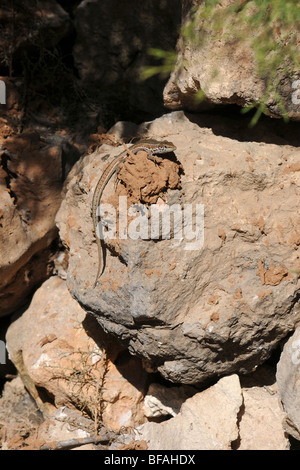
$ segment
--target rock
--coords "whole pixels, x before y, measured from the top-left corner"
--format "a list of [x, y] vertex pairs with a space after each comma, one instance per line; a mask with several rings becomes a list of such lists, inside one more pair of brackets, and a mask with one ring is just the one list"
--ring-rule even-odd
[[73, 157], [75, 150], [62, 139], [56, 141], [44, 139], [36, 132], [28, 130], [21, 134], [13, 135], [4, 141], [0, 153], [0, 179], [1, 183], [0, 222], [0, 241], [2, 248], [0, 255], [0, 291], [1, 299], [0, 316], [8, 315], [24, 305], [36, 286], [50, 276], [55, 249], [51, 244], [57, 237], [57, 230], [55, 226], [55, 215], [59, 207], [62, 197], [61, 192], [69, 155]]
[[[281, 64], [274, 73], [273, 82], [279, 81], [277, 92], [281, 96], [283, 106], [278, 105], [273, 93], [264, 99], [266, 91], [266, 78], [259, 76], [256, 70], [253, 48], [249, 41], [239, 38], [240, 30], [245, 25], [237, 23], [238, 13], [230, 13], [235, 17], [230, 18], [215, 31], [210, 26], [211, 14], [209, 19], [202, 24], [202, 29], [207, 28], [207, 34], [198, 42], [192, 36], [184, 42], [181, 35], [177, 44], [177, 62], [164, 89], [164, 103], [166, 107], [173, 110], [184, 109], [188, 111], [199, 111], [220, 104], [226, 105], [233, 104], [244, 107], [258, 103], [263, 99], [267, 107], [262, 111], [274, 117], [282, 117], [284, 108], [288, 118], [300, 121], [299, 103], [291, 98], [296, 91], [293, 87], [288, 63], [285, 64], [287, 72], [283, 70]], [[184, 12], [182, 28], [188, 28], [192, 10], [199, 12], [204, 2], [200, 1], [183, 0], [183, 6]], [[223, 1], [221, 8], [227, 9], [230, 4], [235, 3], [231, 0]], [[196, 98], [200, 91], [206, 96], [204, 102]], [[235, 27], [237, 31], [232, 41], [229, 37]], [[286, 32], [279, 31], [278, 35], [284, 36]], [[202, 37], [197, 30], [196, 37]], [[244, 36], [248, 34], [245, 29]], [[294, 81], [298, 78], [296, 74]]]
[[[106, 449], [109, 442], [114, 442], [116, 435], [112, 432], [108, 431], [103, 427], [97, 431], [95, 429], [95, 423], [90, 419], [84, 416], [77, 411], [72, 410], [66, 407], [61, 407], [52, 415], [50, 419], [45, 420], [38, 428], [35, 439], [30, 442], [26, 442], [31, 446], [29, 450], [99, 450]], [[102, 444], [106, 445], [103, 448]]]
[[[20, 4], [12, 4], [10, 0], [3, 0], [1, 7], [1, 13], [2, 33], [0, 43], [0, 57], [1, 65], [9, 67], [10, 75], [12, 74], [13, 60], [19, 60], [25, 49], [30, 50], [30, 48], [43, 46], [43, 48], [55, 46], [70, 30], [71, 22], [69, 16], [56, 0], [45, 0], [37, 2], [33, 0], [26, 0]], [[29, 56], [25, 56], [27, 60]]]
[[[299, 151], [288, 144], [297, 142], [295, 135], [289, 139], [290, 129], [277, 138], [267, 126], [247, 132], [244, 127], [245, 122], [204, 117], [197, 124], [195, 116], [186, 116], [179, 111], [139, 126], [137, 133], [173, 141], [177, 148], [174, 159], [165, 158], [156, 168], [155, 179], [152, 175], [152, 163], [141, 153], [119, 172], [123, 179], [113, 195], [113, 181], [109, 182], [102, 199], [103, 203], [110, 203], [113, 210], [118, 209], [118, 197], [128, 195], [128, 205], [139, 202], [137, 194], [152, 203], [156, 201], [162, 211], [177, 204], [199, 209], [198, 228], [198, 245], [192, 245], [187, 236], [154, 240], [130, 237], [105, 240], [106, 252], [106, 268], [94, 290], [93, 286], [98, 264], [98, 258], [91, 216], [91, 202], [94, 189], [110, 153], [110, 160], [122, 150], [104, 145], [99, 152], [86, 156], [71, 172], [65, 198], [56, 217], [61, 238], [69, 250], [68, 286], [72, 295], [85, 310], [93, 313], [104, 330], [116, 336], [134, 354], [152, 363], [165, 378], [176, 383], [194, 384], [233, 373], [248, 373], [265, 361], [283, 338], [294, 329], [300, 317], [299, 302], [300, 282], [296, 273], [299, 268], [297, 247], [299, 243], [299, 226], [296, 209], [299, 183]], [[201, 209], [204, 205], [204, 241], [202, 247], [201, 230], [202, 226]], [[131, 174], [139, 174], [138, 180], [134, 180]], [[126, 135], [126, 124], [122, 124]]]
[[174, 417], [179, 413], [181, 406], [187, 398], [191, 396], [195, 393], [195, 388], [187, 386], [173, 387], [168, 388], [160, 384], [156, 383], [151, 383], [148, 390], [147, 394], [144, 399], [144, 413], [147, 418], [154, 418], [161, 417], [169, 415]]
[[300, 366], [300, 330], [299, 326], [285, 344], [277, 366], [277, 372], [276, 376], [278, 385], [278, 389], [285, 413], [284, 421], [284, 425], [286, 432], [295, 438], [295, 439], [300, 440]]
[[[150, 450], [186, 450], [190, 449], [207, 450], [221, 449], [226, 450], [289, 450], [290, 446], [289, 441], [282, 424], [284, 414], [279, 402], [275, 377], [272, 369], [262, 365], [255, 373], [241, 378], [241, 387], [239, 382], [239, 378], [235, 375], [221, 379], [214, 385], [201, 392], [197, 392], [191, 397], [182, 402], [180, 410], [173, 414], [174, 418], [159, 423], [149, 422], [137, 428], [135, 432], [135, 438], [145, 440]], [[175, 387], [168, 403], [166, 388], [152, 384], [146, 397], [154, 390], [159, 397], [165, 389], [164, 400], [165, 404], [171, 405], [176, 393], [181, 387]], [[172, 413], [166, 406], [163, 410]], [[127, 441], [131, 440], [128, 434]]]
[[260, 374], [254, 373], [250, 380], [247, 376], [241, 380], [243, 399], [243, 410], [240, 417], [239, 426], [239, 441], [238, 450], [289, 450], [290, 446], [289, 440], [283, 426], [284, 413], [281, 406], [274, 375], [270, 373], [266, 367], [262, 366]]
[[27, 437], [35, 434], [37, 429], [43, 421], [42, 417], [34, 401], [26, 390], [20, 377], [16, 377], [10, 381], [6, 382], [0, 398], [0, 445], [2, 450], [10, 450], [20, 446], [21, 447]]
[[95, 320], [89, 318], [75, 300], [71, 297], [63, 280], [58, 277], [51, 277], [37, 290], [29, 307], [20, 318], [14, 321], [8, 329], [6, 338], [9, 355], [20, 374], [23, 381], [45, 416], [52, 415], [55, 410], [52, 403], [57, 407], [65, 406], [79, 410], [84, 409], [93, 419], [96, 427], [100, 420], [110, 429], [118, 431], [125, 426], [133, 426], [143, 423], [145, 420], [142, 408], [147, 375], [143, 370], [138, 359], [127, 355], [112, 339], [106, 344], [107, 339], [99, 329], [95, 332]]
[[139, 427], [136, 431], [136, 439], [146, 441], [149, 450], [230, 450], [233, 442], [238, 438], [238, 414], [242, 405], [243, 401], [239, 380], [237, 375], [231, 375], [233, 376], [221, 378], [218, 383], [186, 400], [182, 406], [180, 413], [176, 416], [162, 423], [147, 423]]
[[[69, 409], [66, 407], [60, 407], [52, 416], [44, 421], [39, 427], [37, 435], [34, 442], [32, 444], [33, 450], [39, 450], [45, 448], [55, 448], [58, 444], [62, 444], [74, 440], [80, 442], [80, 441], [91, 437], [95, 433], [93, 421], [84, 417], [79, 413]], [[89, 450], [94, 450], [93, 446], [89, 444]], [[81, 446], [76, 448], [80, 450]]]
[[161, 97], [166, 80], [157, 75], [145, 81], [140, 80], [141, 69], [145, 66], [157, 65], [157, 61], [153, 61], [148, 52], [150, 48], [159, 48], [164, 47], [168, 50], [175, 48], [181, 16], [181, 0], [152, 0], [145, 2], [137, 2], [130, 0], [126, 2], [93, 0], [80, 2], [73, 11], [76, 34], [76, 38], [73, 53], [75, 64], [80, 76], [80, 82], [87, 95], [95, 104], [95, 108], [99, 109], [99, 102], [102, 110], [99, 118], [114, 123], [116, 115], [128, 116], [132, 119], [142, 115], [146, 118], [163, 113], [164, 109]]

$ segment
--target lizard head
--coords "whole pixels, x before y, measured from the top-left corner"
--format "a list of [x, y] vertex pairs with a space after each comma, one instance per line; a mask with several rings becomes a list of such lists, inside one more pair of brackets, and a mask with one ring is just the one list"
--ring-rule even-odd
[[153, 148], [153, 153], [158, 154], [162, 154], [172, 152], [176, 150], [176, 146], [171, 142], [165, 141], [164, 140], [160, 141], [153, 139], [148, 139], [140, 142], [147, 144], [151, 148], [149, 149]]
[[158, 142], [158, 151], [157, 149], [156, 153], [165, 153], [172, 152], [176, 150], [176, 146], [171, 142], [165, 141], [160, 141], [162, 142]]

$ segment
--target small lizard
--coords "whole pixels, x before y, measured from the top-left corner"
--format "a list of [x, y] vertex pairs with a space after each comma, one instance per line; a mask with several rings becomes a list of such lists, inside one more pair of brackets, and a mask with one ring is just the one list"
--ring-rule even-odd
[[129, 149], [124, 143], [125, 150], [115, 157], [109, 165], [104, 170], [95, 188], [92, 203], [92, 216], [98, 251], [98, 270], [94, 285], [95, 289], [99, 276], [100, 277], [104, 270], [105, 266], [105, 255], [103, 242], [97, 235], [97, 226], [98, 220], [97, 213], [97, 209], [100, 205], [101, 197], [106, 186], [109, 181], [118, 168], [120, 164], [126, 160], [128, 154], [136, 154], [140, 151], [146, 151], [149, 159], [153, 159], [153, 154], [164, 154], [172, 152], [176, 150], [176, 147], [173, 143], [165, 141], [157, 141], [153, 139], [147, 139], [145, 140], [141, 140], [129, 147]]

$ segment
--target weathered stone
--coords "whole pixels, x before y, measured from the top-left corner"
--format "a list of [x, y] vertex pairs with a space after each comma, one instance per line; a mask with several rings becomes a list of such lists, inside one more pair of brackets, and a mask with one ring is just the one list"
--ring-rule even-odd
[[139, 427], [136, 431], [136, 439], [146, 441], [149, 450], [230, 450], [233, 442], [238, 438], [238, 414], [242, 405], [243, 401], [239, 380], [237, 375], [230, 376], [220, 379], [218, 383], [202, 392], [198, 393], [184, 402], [178, 415], [162, 423], [147, 423]]
[[42, 416], [35, 403], [25, 388], [20, 376], [6, 382], [1, 393], [0, 402], [0, 442], [1, 450], [10, 450], [20, 446], [24, 443], [24, 439], [29, 435], [34, 435], [37, 429], [42, 422], [43, 421]]
[[[136, 439], [145, 439], [149, 449], [172, 450], [204, 449], [267, 450], [288, 450], [290, 446], [289, 441], [282, 424], [284, 414], [279, 402], [274, 373], [269, 367], [262, 366], [254, 373], [241, 378], [241, 388], [236, 375], [222, 379], [215, 385], [201, 392], [195, 393], [193, 397], [181, 402], [181, 410], [174, 412], [172, 408], [173, 396], [167, 401], [167, 393], [163, 397], [164, 408], [161, 404], [160, 409], [176, 417], [158, 424], [150, 422], [139, 427], [136, 431]], [[157, 384], [152, 384], [146, 397], [154, 390], [157, 396], [161, 396], [163, 387], [157, 388]], [[178, 391], [179, 387], [174, 387], [174, 397]], [[168, 403], [171, 409], [166, 408]], [[156, 400], [153, 404], [158, 405]]]
[[195, 394], [196, 390], [192, 387], [188, 386], [172, 387], [166, 387], [160, 384], [152, 383], [150, 385], [144, 400], [144, 413], [147, 418], [155, 418], [165, 416], [175, 416], [179, 413], [181, 406], [186, 399]]
[[[164, 102], [166, 107], [173, 110], [184, 109], [190, 111], [203, 110], [219, 104], [227, 105], [234, 104], [245, 107], [259, 102], [263, 99], [266, 105], [263, 111], [274, 117], [282, 117], [284, 111], [290, 119], [300, 121], [299, 102], [291, 98], [296, 91], [292, 84], [296, 82], [297, 76], [291, 77], [291, 68], [287, 62], [284, 68], [281, 64], [276, 71], [272, 70], [274, 75], [272, 83], [278, 80], [277, 92], [281, 97], [281, 107], [273, 92], [266, 99], [264, 96], [266, 92], [266, 77], [258, 75], [253, 48], [249, 40], [242, 39], [240, 34], [244, 24], [236, 25], [237, 13], [232, 13], [232, 21], [228, 20], [214, 32], [205, 21], [202, 27], [210, 29], [198, 43], [196, 30], [195, 38], [188, 39], [184, 42], [181, 35], [178, 41], [177, 46], [178, 57], [176, 65], [164, 90]], [[190, 20], [191, 14], [191, 8], [200, 10], [204, 2], [200, 0], [183, 0], [184, 14], [182, 27], [186, 28]], [[225, 0], [219, 8], [226, 8], [231, 4], [236, 0]], [[233, 28], [233, 23], [237, 33], [233, 39], [229, 39], [228, 35]], [[205, 101], [198, 100], [199, 92], [204, 93]], [[286, 32], [279, 33], [284, 36]]]
[[274, 374], [262, 365], [261, 370], [249, 377], [242, 378], [241, 382], [243, 398], [243, 408], [240, 416], [239, 427], [239, 441], [238, 450], [289, 450], [290, 446], [289, 440], [283, 426], [284, 413], [281, 406]]
[[[60, 407], [51, 417], [47, 419], [39, 426], [37, 434], [32, 446], [34, 450], [39, 450], [44, 447], [55, 448], [58, 444], [62, 444], [74, 439], [76, 441], [83, 440], [92, 436], [95, 432], [93, 421], [84, 417], [79, 413], [69, 409], [66, 407]], [[93, 446], [89, 446], [89, 450], [94, 450]], [[81, 447], [77, 447], [79, 450]]]
[[[70, 295], [63, 280], [58, 277], [52, 277], [37, 290], [29, 307], [22, 316], [12, 323], [7, 332], [7, 347], [11, 358], [28, 389], [45, 415], [53, 414], [54, 409], [47, 397], [52, 396], [56, 407], [65, 406], [78, 409], [86, 409], [97, 423], [100, 415], [104, 426], [117, 431], [122, 427], [139, 425], [145, 421], [143, 410], [143, 400], [147, 374], [143, 370], [138, 359], [127, 355], [112, 339], [106, 344], [106, 338], [99, 329], [95, 332], [95, 320], [88, 318], [80, 306]], [[39, 393], [39, 390], [47, 391], [47, 394]]]
[[57, 230], [55, 226], [55, 216], [61, 202], [62, 196], [61, 192], [64, 178], [68, 170], [67, 165], [74, 154], [72, 146], [67, 144], [63, 138], [42, 139], [35, 131], [25, 131], [21, 134], [14, 135], [4, 140], [1, 148], [0, 159], [0, 243], [2, 248], [0, 254], [0, 293], [1, 299], [0, 316], [10, 314], [25, 304], [35, 287], [51, 274], [54, 250], [51, 244], [57, 237]]
[[277, 372], [276, 376], [278, 385], [278, 389], [285, 413], [284, 422], [284, 426], [287, 432], [296, 439], [300, 440], [300, 328], [298, 327], [294, 333], [285, 344], [279, 361], [277, 365]]
[[[194, 246], [184, 233], [181, 239], [157, 239], [106, 239], [106, 268], [97, 285], [93, 288], [98, 262], [98, 258], [91, 216], [91, 201], [95, 186], [106, 164], [106, 155], [116, 156], [121, 150], [103, 146], [99, 153], [90, 154], [81, 163], [73, 168], [65, 198], [57, 215], [57, 222], [63, 242], [69, 248], [70, 260], [67, 283], [72, 294], [86, 310], [93, 312], [103, 328], [116, 336], [129, 348], [130, 352], [151, 361], [166, 379], [191, 385], [221, 375], [236, 372], [247, 373], [268, 358], [280, 340], [293, 330], [300, 317], [298, 268], [299, 220], [297, 216], [297, 191], [300, 184], [298, 166], [299, 152], [289, 145], [288, 137], [274, 137], [276, 144], [264, 143], [265, 128], [250, 130], [248, 137], [242, 124], [214, 121], [213, 128], [201, 127], [181, 112], [169, 114], [138, 128], [139, 136], [146, 130], [149, 137], [172, 140], [177, 147], [175, 154], [181, 166], [165, 157], [156, 169], [154, 180], [151, 176], [153, 163], [141, 153], [120, 171], [123, 180], [112, 197], [113, 181], [109, 183], [101, 201], [111, 203], [113, 209], [118, 207], [118, 196], [126, 194], [129, 187], [129, 204], [140, 202], [131, 195], [151, 196], [151, 203], [156, 201], [163, 210], [175, 204], [188, 204], [195, 209], [197, 204], [204, 206], [204, 240]], [[135, 181], [132, 176], [140, 164], [139, 159], [143, 160], [143, 170]], [[171, 190], [165, 182], [176, 182]], [[269, 131], [267, 140], [274, 138]], [[197, 224], [201, 229], [201, 216]]]

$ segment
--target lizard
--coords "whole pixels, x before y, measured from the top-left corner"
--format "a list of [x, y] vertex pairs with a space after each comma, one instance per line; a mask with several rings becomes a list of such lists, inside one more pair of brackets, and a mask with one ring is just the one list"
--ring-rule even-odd
[[128, 148], [127, 145], [123, 143], [125, 150], [115, 157], [111, 162], [104, 170], [96, 185], [93, 195], [92, 204], [92, 217], [98, 252], [98, 269], [93, 288], [95, 288], [99, 278], [103, 273], [105, 266], [105, 255], [103, 242], [97, 234], [97, 230], [98, 217], [97, 210], [100, 205], [101, 197], [107, 184], [119, 167], [121, 163], [125, 162], [128, 154], [136, 154], [140, 151], [146, 151], [149, 159], [153, 159], [153, 154], [164, 154], [172, 152], [176, 150], [176, 146], [172, 143], [167, 141], [159, 141], [152, 139], [147, 139], [143, 140], [140, 140]]

